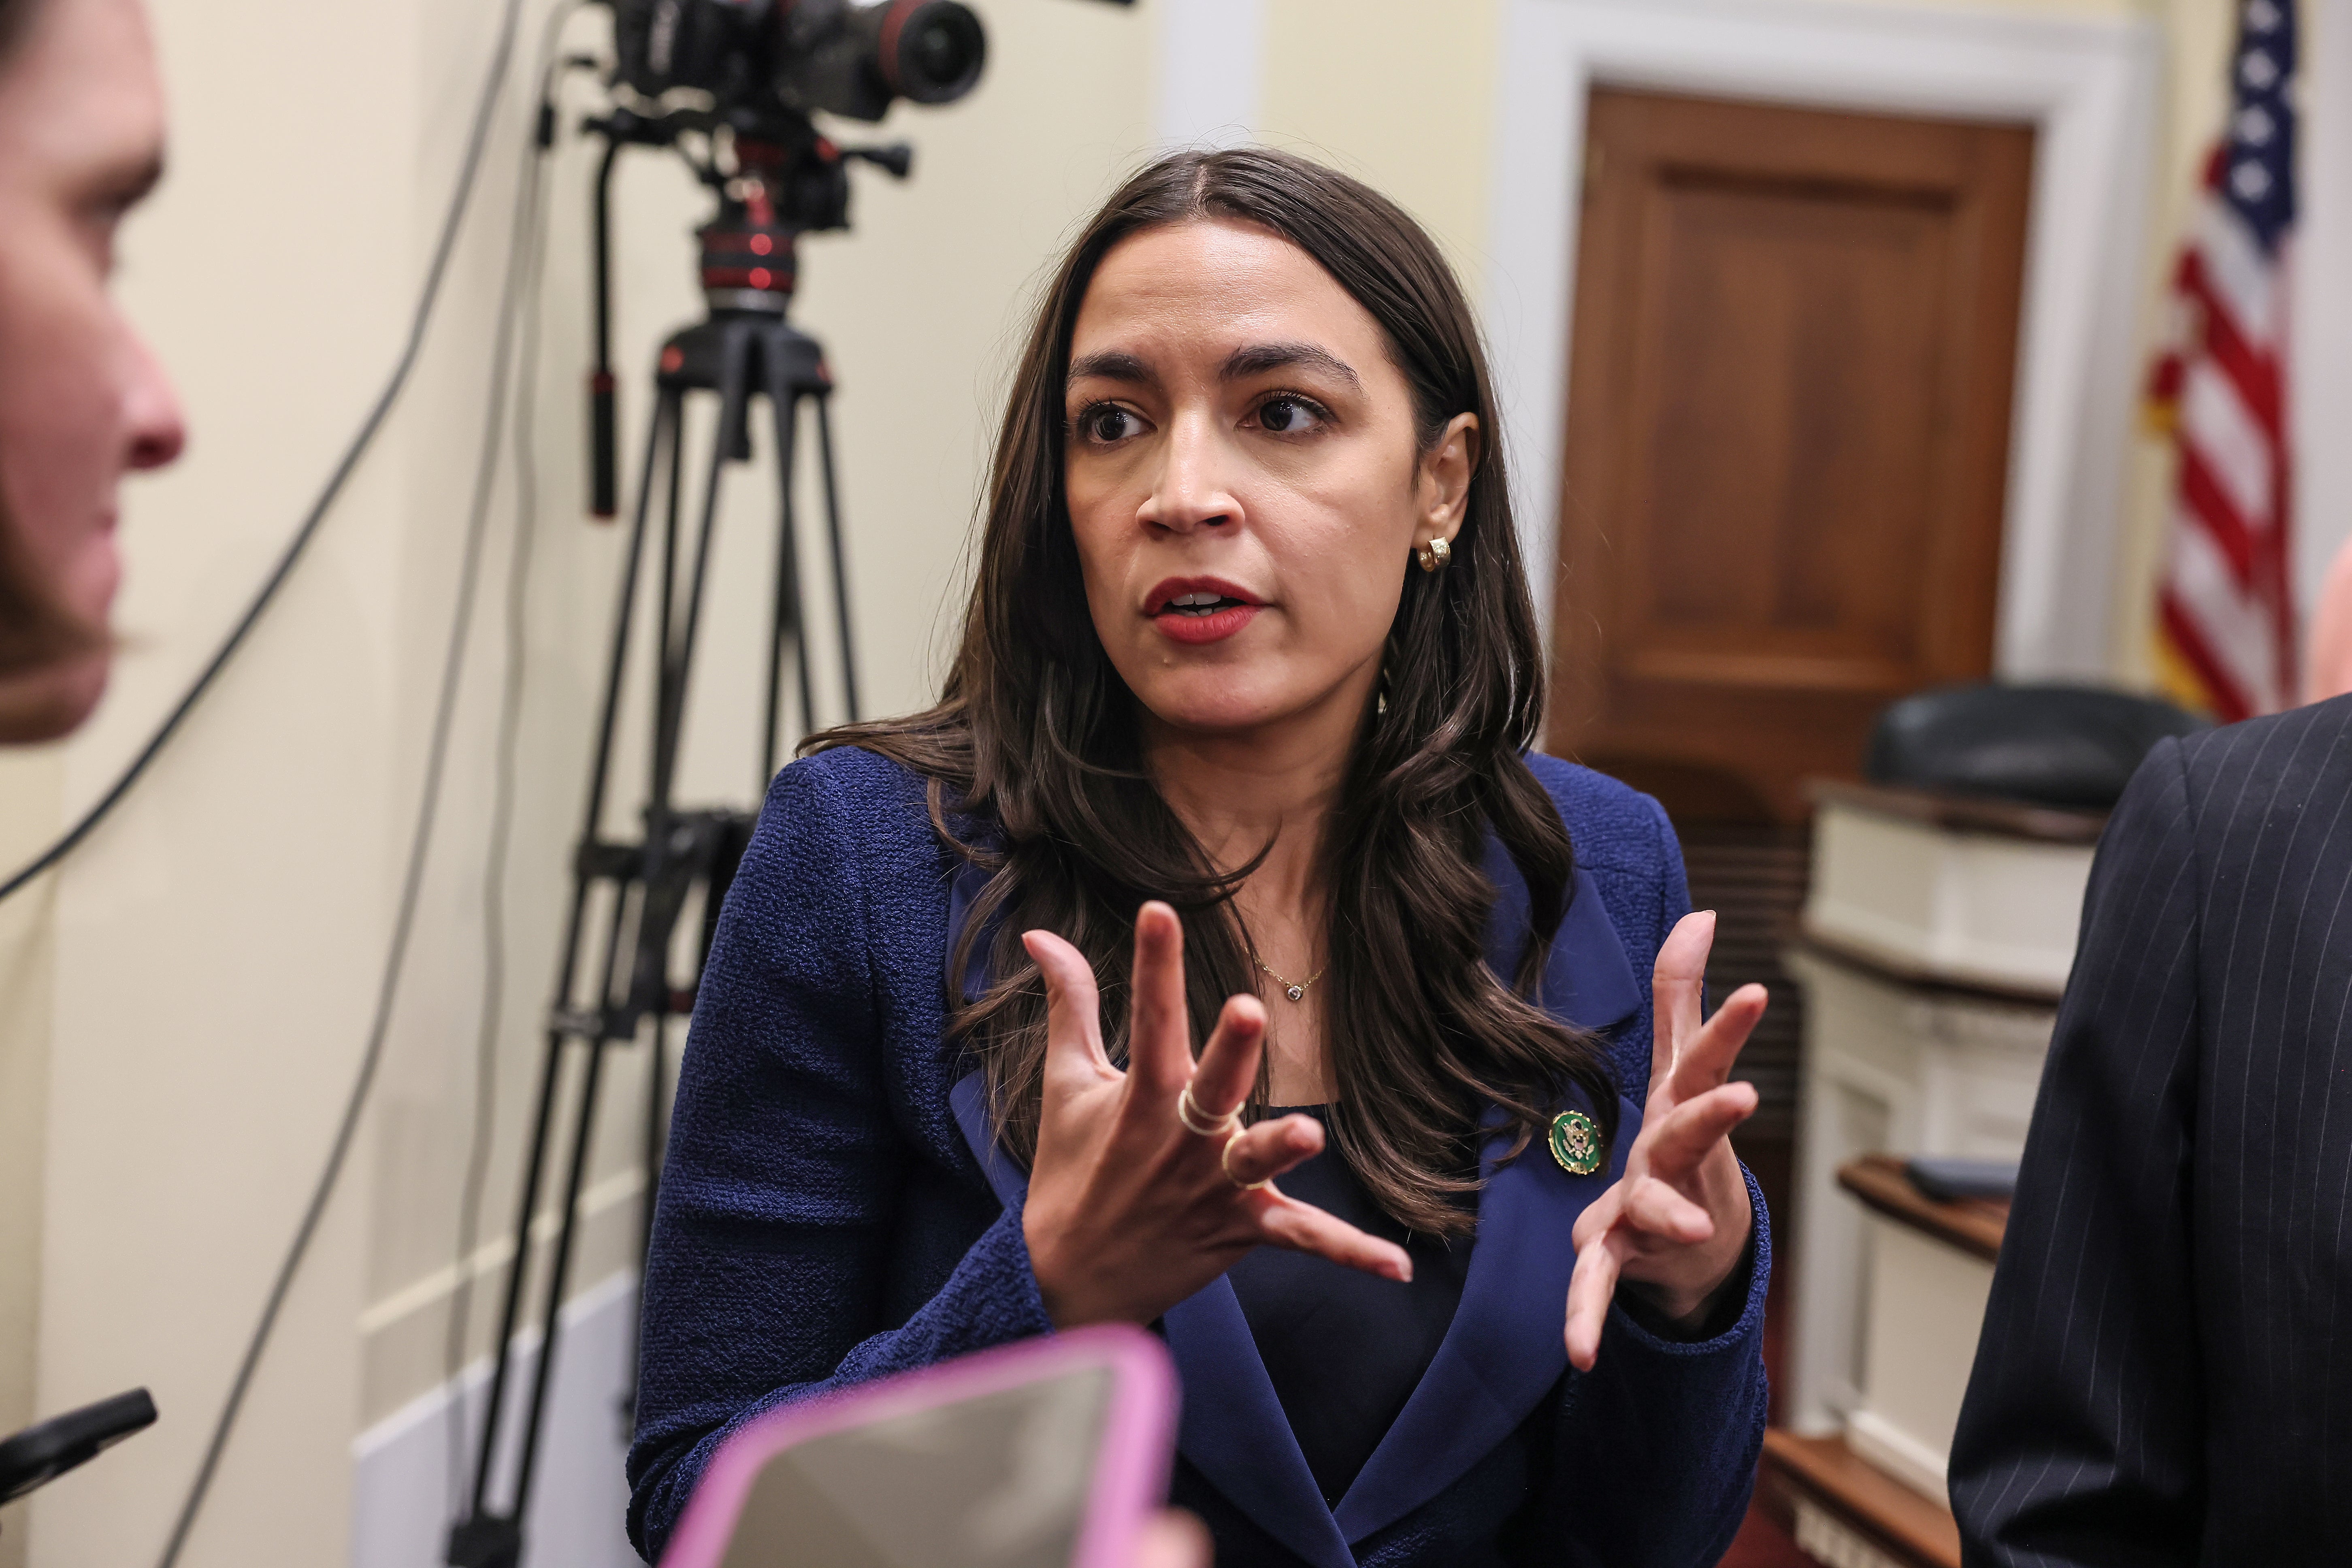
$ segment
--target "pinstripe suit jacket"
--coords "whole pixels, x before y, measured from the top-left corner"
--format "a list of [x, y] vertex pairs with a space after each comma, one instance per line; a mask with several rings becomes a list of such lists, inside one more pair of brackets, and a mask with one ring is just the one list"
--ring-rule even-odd
[[1950, 1485], [1969, 1564], [2307, 1564], [2352, 1563], [2352, 697], [2160, 745], [2134, 778], [2102, 841], [1952, 1458]]

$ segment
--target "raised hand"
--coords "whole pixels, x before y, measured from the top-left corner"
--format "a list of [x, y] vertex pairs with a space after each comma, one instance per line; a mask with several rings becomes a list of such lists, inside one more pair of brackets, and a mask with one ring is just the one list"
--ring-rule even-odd
[[1047, 985], [1048, 1031], [1042, 1120], [1023, 1225], [1034, 1271], [1049, 1314], [1062, 1329], [1107, 1320], [1147, 1323], [1211, 1282], [1252, 1247], [1267, 1244], [1315, 1254], [1396, 1280], [1410, 1279], [1411, 1263], [1402, 1249], [1280, 1193], [1270, 1181], [1322, 1151], [1324, 1129], [1310, 1116], [1289, 1116], [1243, 1130], [1234, 1119], [1256, 1077], [1265, 1025], [1263, 1005], [1252, 994], [1229, 998], [1196, 1068], [1191, 1054], [1179, 919], [1166, 903], [1145, 903], [1137, 920], [1128, 1071], [1113, 1067], [1103, 1047], [1097, 984], [1081, 952], [1042, 930], [1023, 937]]
[[1712, 911], [1685, 915], [1661, 947], [1654, 970], [1654, 1062], [1643, 1126], [1628, 1155], [1624, 1175], [1582, 1213], [1573, 1230], [1578, 1256], [1568, 1295], [1565, 1335], [1570, 1361], [1581, 1371], [1592, 1368], [1613, 1293], [1622, 1279], [1672, 1322], [1701, 1321], [1739, 1262], [1754, 1222], [1749, 1197], [1729, 1142], [1729, 1132], [1757, 1109], [1753, 1086], [1726, 1081], [1730, 1068], [1766, 1007], [1765, 988], [1749, 984], [1730, 994], [1712, 1019], [1701, 1020], [1701, 984], [1716, 926]]

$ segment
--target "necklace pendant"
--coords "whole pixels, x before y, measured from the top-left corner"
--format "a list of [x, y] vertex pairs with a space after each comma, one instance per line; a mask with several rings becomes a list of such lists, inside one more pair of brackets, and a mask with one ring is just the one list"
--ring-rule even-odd
[[1305, 992], [1305, 986], [1300, 984], [1291, 984], [1286, 987], [1286, 994], [1288, 999], [1295, 1004], [1303, 1002]]

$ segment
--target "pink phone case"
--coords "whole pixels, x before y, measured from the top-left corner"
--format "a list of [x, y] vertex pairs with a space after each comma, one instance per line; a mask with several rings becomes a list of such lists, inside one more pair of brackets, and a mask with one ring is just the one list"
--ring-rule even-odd
[[804, 1441], [863, 1424], [1007, 1390], [1032, 1381], [1087, 1368], [1108, 1368], [1113, 1374], [1113, 1392], [1072, 1568], [1127, 1568], [1139, 1525], [1163, 1500], [1171, 1468], [1177, 1407], [1177, 1384], [1166, 1347], [1151, 1334], [1132, 1326], [1109, 1323], [1019, 1342], [866, 1384], [851, 1390], [782, 1407], [749, 1425], [721, 1446], [708, 1467], [661, 1560], [661, 1568], [709, 1568], [721, 1561], [755, 1479], [771, 1457]]

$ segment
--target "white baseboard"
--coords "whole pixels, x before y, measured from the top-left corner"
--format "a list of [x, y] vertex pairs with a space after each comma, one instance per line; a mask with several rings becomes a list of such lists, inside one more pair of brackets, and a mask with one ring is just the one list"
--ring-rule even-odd
[[1936, 1452], [1916, 1437], [1866, 1407], [1849, 1412], [1845, 1433], [1850, 1448], [1865, 1461], [1933, 1501], [1949, 1507], [1946, 1478], [1949, 1456]]
[[[621, 1408], [635, 1355], [636, 1278], [620, 1273], [575, 1298], [562, 1310], [562, 1331], [526, 1527], [523, 1568], [637, 1568], [638, 1561], [623, 1531], [627, 1494], [622, 1468], [627, 1442]], [[441, 1568], [451, 1516], [450, 1466], [453, 1403], [468, 1448], [478, 1430], [491, 1368], [487, 1360], [468, 1368], [459, 1378], [415, 1400], [355, 1438], [351, 1568]], [[527, 1387], [539, 1362], [536, 1332], [518, 1339], [513, 1374]], [[500, 1465], [501, 1477], [509, 1477], [519, 1449], [509, 1441]]]

